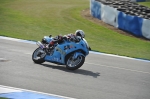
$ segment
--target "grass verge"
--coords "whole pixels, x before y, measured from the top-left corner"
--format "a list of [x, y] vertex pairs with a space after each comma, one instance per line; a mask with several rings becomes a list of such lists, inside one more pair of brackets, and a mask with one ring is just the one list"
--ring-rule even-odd
[[10, 98], [6, 98], [0, 97], [0, 99], [8, 99]]
[[30, 40], [41, 40], [41, 39], [44, 35], [48, 35], [51, 34], [55, 36], [59, 34], [65, 35], [63, 34], [74, 33], [76, 29], [81, 29], [85, 31], [87, 40], [92, 49], [98, 51], [106, 53], [132, 57], [139, 58], [149, 59], [150, 61], [150, 41], [142, 40], [138, 38], [134, 38], [126, 35], [123, 35], [96, 23], [93, 22], [83, 17], [82, 18], [81, 12], [85, 9], [89, 8], [90, 1], [84, 0], [31, 0], [0, 0], [0, 35], [5, 36]]
[[148, 2], [139, 2], [139, 4], [146, 6], [150, 8], [150, 1]]

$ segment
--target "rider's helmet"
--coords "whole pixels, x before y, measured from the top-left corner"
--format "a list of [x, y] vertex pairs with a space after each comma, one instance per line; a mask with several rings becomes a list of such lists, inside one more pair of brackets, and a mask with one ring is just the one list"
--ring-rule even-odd
[[86, 37], [85, 36], [84, 31], [82, 30], [76, 30], [75, 34], [76, 36], [80, 36], [82, 38]]

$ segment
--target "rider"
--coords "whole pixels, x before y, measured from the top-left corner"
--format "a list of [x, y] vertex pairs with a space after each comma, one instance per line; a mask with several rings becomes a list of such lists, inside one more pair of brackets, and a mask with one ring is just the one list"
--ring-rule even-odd
[[51, 42], [50, 42], [48, 47], [50, 48], [53, 47], [54, 44], [59, 43], [63, 41], [63, 39], [68, 39], [72, 41], [78, 42], [79, 40], [80, 39], [85, 37], [84, 31], [82, 30], [77, 30], [76, 29], [75, 34], [68, 34], [63, 36], [59, 36], [59, 35], [53, 38]]

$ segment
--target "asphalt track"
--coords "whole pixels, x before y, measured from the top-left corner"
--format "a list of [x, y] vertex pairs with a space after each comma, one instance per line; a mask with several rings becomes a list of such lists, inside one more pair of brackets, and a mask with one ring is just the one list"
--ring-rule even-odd
[[104, 54], [98, 54], [90, 53], [86, 60], [84, 65], [79, 69], [75, 71], [71, 71], [67, 70], [64, 66], [57, 65], [46, 62], [42, 64], [34, 64], [31, 58], [32, 52], [38, 47], [34, 44], [20, 42], [16, 41], [1, 39], [0, 37], [0, 85], [8, 86], [36, 91], [53, 94], [63, 96], [75, 98], [80, 99], [150, 99], [150, 61], [139, 60], [131, 58], [117, 56]]

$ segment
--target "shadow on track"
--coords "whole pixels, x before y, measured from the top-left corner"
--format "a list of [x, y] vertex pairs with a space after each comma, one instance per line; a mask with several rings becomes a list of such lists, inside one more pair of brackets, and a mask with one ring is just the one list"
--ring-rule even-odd
[[61, 70], [67, 72], [76, 74], [80, 74], [88, 76], [94, 76], [92, 77], [96, 78], [101, 75], [99, 74], [101, 73], [97, 72], [95, 73], [91, 71], [80, 69], [79, 69], [72, 71], [67, 69], [63, 66], [57, 65], [43, 64], [40, 65], [44, 65], [42, 66], [47, 67], [49, 68]]

